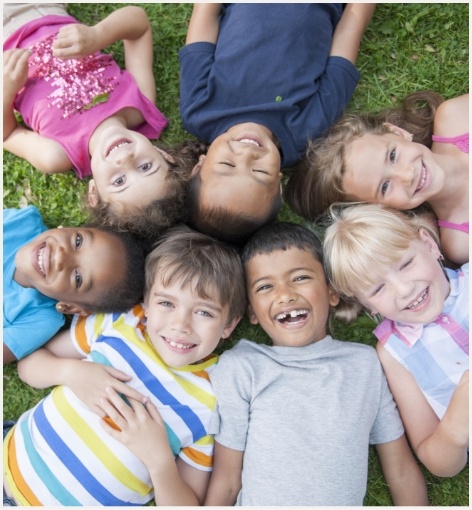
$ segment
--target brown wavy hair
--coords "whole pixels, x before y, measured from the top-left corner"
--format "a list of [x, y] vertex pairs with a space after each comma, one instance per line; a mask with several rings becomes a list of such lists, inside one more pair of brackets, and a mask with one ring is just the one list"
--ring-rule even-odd
[[330, 128], [326, 135], [320, 138], [310, 141], [304, 158], [296, 167], [286, 186], [285, 197], [294, 212], [308, 220], [314, 220], [335, 202], [355, 201], [356, 197], [349, 196], [342, 188], [342, 179], [345, 169], [347, 152], [352, 141], [368, 133], [381, 135], [389, 131], [384, 123], [389, 123], [402, 128], [413, 134], [413, 141], [431, 148], [434, 116], [438, 107], [444, 100], [439, 94], [427, 90], [409, 94], [403, 101], [401, 107], [386, 109], [376, 114], [346, 114]]

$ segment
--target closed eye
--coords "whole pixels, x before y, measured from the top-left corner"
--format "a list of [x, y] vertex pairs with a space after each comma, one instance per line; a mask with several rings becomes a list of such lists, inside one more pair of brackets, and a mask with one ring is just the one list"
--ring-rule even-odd
[[412, 258], [407, 260], [406, 262], [401, 265], [400, 269], [403, 269], [407, 267], [412, 263], [414, 258], [412, 256]]
[[252, 169], [253, 172], [258, 173], [262, 173], [268, 175], [269, 175], [269, 172], [261, 169]]
[[384, 286], [383, 284], [379, 286], [372, 292], [371, 297], [375, 296], [376, 295], [381, 291]]
[[231, 168], [235, 168], [236, 165], [233, 164], [229, 162], [225, 161], [221, 161], [220, 164], [231, 167]]

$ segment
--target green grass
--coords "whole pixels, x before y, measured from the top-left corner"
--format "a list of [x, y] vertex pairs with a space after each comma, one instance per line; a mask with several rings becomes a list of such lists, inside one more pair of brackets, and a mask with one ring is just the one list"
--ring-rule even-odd
[[[379, 4], [363, 40], [357, 65], [363, 75], [348, 110], [374, 110], [393, 105], [412, 91], [430, 88], [449, 98], [468, 92], [469, 78], [468, 4], [411, 3], [407, 4]], [[73, 173], [45, 177], [26, 163], [8, 153], [4, 153], [3, 187], [4, 191], [4, 207], [19, 207], [24, 204], [38, 205], [48, 226], [67, 225], [79, 225], [85, 218], [80, 206], [88, 184], [77, 180]], [[146, 10], [153, 26], [155, 61], [154, 66], [157, 88], [157, 105], [171, 122], [161, 138], [164, 143], [173, 144], [186, 138], [179, 116], [179, 71], [177, 53], [184, 43], [187, 24], [192, 8], [191, 4], [154, 4], [141, 4]], [[467, 506], [469, 502], [469, 473], [467, 467], [453, 479], [440, 479], [425, 472], [431, 506]], [[46, 392], [33, 390], [19, 381], [14, 364], [4, 368], [4, 419], [15, 418], [38, 401]], [[388, 506], [392, 504], [375, 451], [371, 448], [368, 487], [365, 504], [369, 506]], [[348, 326], [333, 320], [330, 331], [336, 338], [375, 345], [372, 331], [374, 324], [369, 317], [364, 316]], [[69, 12], [87, 25], [95, 23], [122, 4], [81, 3], [69, 5]], [[269, 342], [265, 333], [244, 320], [238, 327], [225, 348], [229, 347], [242, 337], [261, 342]], [[280, 220], [301, 222], [285, 205], [279, 215]], [[122, 46], [116, 43], [111, 49], [118, 62], [122, 64]]]

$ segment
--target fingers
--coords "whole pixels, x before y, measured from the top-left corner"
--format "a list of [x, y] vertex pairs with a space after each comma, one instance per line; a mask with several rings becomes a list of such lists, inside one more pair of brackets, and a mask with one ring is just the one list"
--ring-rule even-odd
[[27, 49], [22, 49], [17, 48], [5, 51], [3, 55], [4, 63], [4, 69], [9, 69], [10, 71], [17, 68], [21, 68], [27, 65], [28, 60], [30, 55], [31, 55], [31, 51]]

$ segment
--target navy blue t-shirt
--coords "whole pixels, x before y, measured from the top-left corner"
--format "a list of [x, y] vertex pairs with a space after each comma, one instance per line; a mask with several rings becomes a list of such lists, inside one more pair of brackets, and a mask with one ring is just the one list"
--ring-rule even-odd
[[291, 165], [303, 156], [308, 139], [319, 137], [337, 119], [341, 116], [357, 85], [359, 73], [352, 63], [341, 57], [329, 57], [333, 31], [342, 14], [342, 4], [231, 4], [223, 8], [220, 18], [219, 36], [216, 44], [201, 42], [189, 44], [179, 51], [181, 71], [180, 94], [180, 111], [184, 128], [199, 139], [210, 142], [236, 124], [244, 122], [254, 122], [264, 125], [272, 131], [281, 145], [283, 166]]

